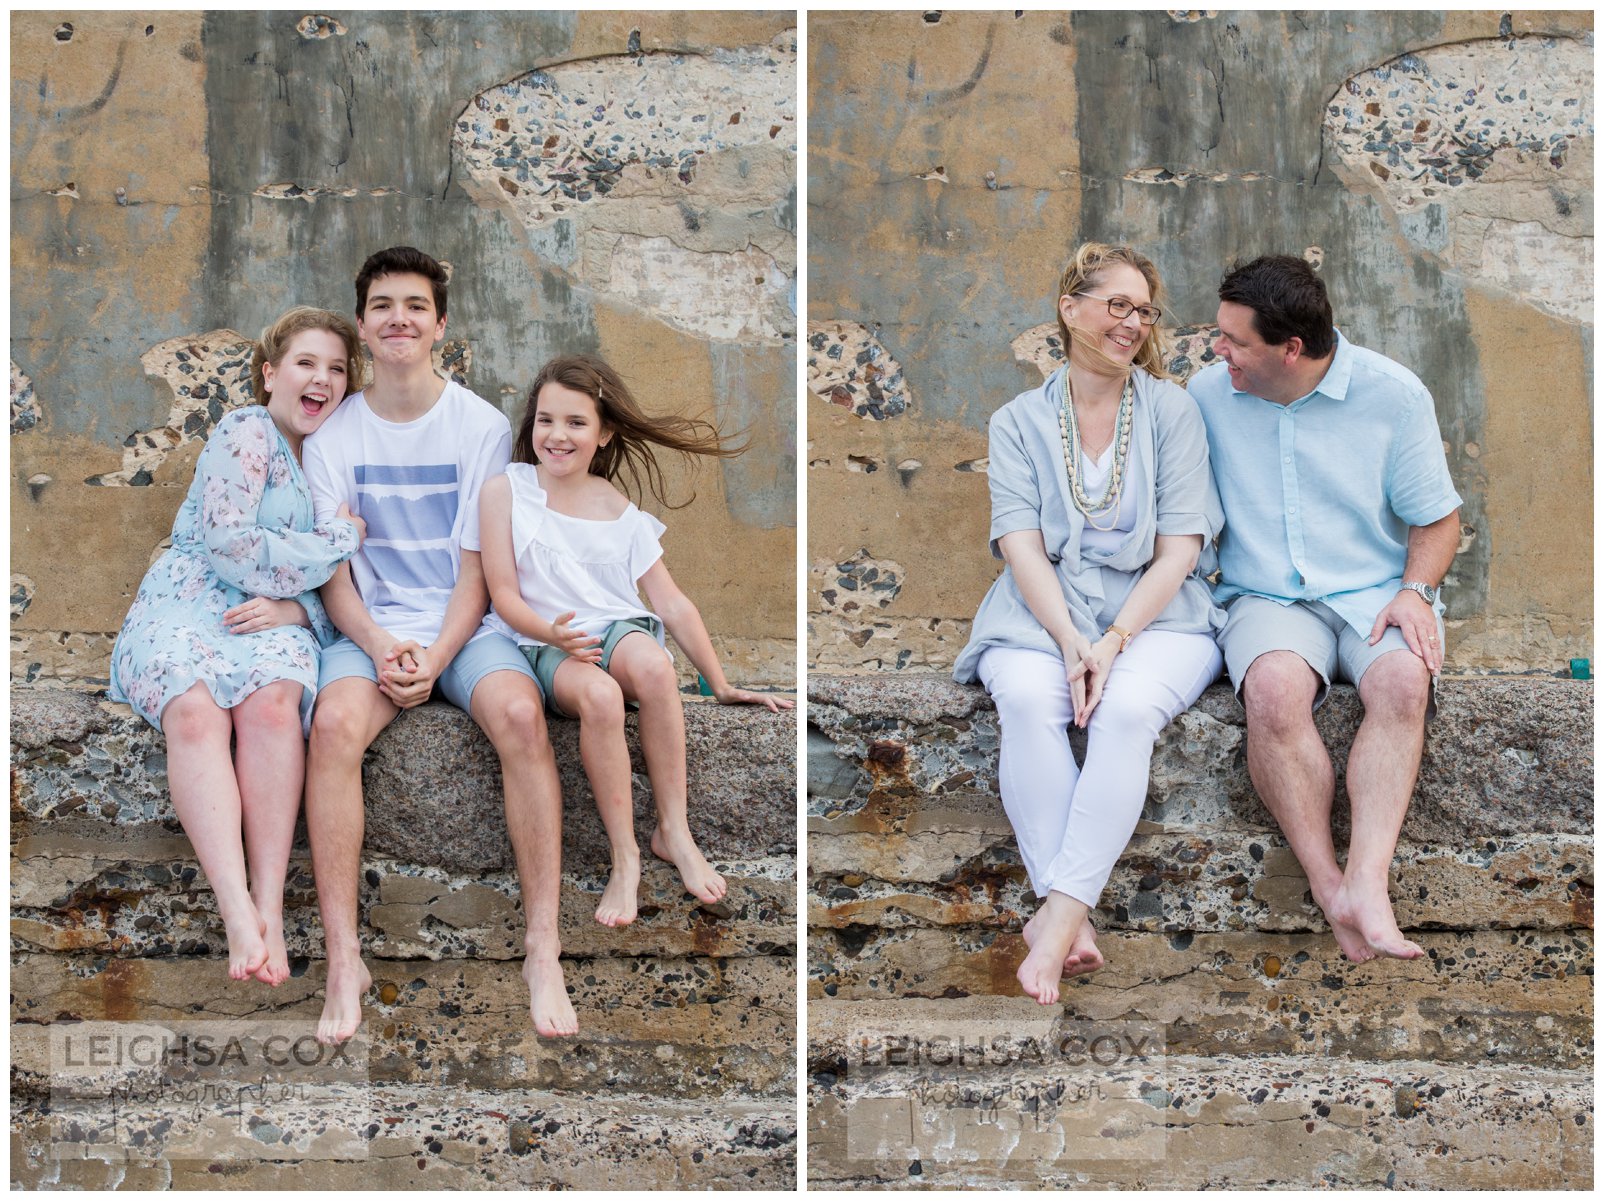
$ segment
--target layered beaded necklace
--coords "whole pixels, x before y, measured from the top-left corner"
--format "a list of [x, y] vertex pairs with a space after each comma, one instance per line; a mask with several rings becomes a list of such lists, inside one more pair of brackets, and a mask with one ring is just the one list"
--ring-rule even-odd
[[[1069, 373], [1065, 367], [1063, 402], [1058, 415], [1061, 438], [1073, 503], [1092, 529], [1105, 532], [1115, 529], [1119, 521], [1124, 477], [1133, 419], [1133, 379], [1128, 375], [1122, 391], [1114, 435], [1114, 457], [1102, 496], [1094, 502], [1084, 491], [1081, 481], [1081, 439], [1069, 384]], [[1112, 509], [1107, 525], [1098, 524], [1092, 516]]]

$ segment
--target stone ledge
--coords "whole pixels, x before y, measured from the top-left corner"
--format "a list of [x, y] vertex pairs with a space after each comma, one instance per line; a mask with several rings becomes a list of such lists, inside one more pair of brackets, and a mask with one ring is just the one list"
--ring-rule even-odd
[[[226, 938], [213, 896], [180, 833], [135, 842], [104, 846], [92, 841], [51, 845], [49, 836], [21, 839], [13, 853], [11, 935], [15, 949], [90, 952], [120, 956], [226, 956]], [[795, 954], [796, 880], [793, 859], [718, 861], [731, 887], [717, 906], [702, 906], [684, 891], [672, 866], [649, 860], [643, 866], [640, 918], [629, 926], [613, 930], [597, 924], [592, 916], [605, 882], [605, 865], [597, 876], [565, 871], [558, 924], [565, 956], [710, 955], [715, 957]], [[523, 920], [516, 874], [505, 870], [463, 878], [440, 870], [368, 857], [359, 889], [358, 931], [365, 954], [387, 959], [522, 958]], [[286, 941], [292, 958], [322, 958], [323, 944], [311, 863], [303, 851], [290, 859], [285, 898]]]
[[[304, 1189], [311, 1169], [321, 1190], [616, 1189], [766, 1189], [792, 1191], [796, 1185], [797, 1119], [795, 1101], [718, 1099], [684, 1102], [622, 1094], [575, 1097], [541, 1091], [510, 1092], [386, 1085], [334, 1094], [319, 1101], [276, 1109], [271, 1116], [284, 1124], [282, 1144], [268, 1145], [243, 1129], [240, 1114], [200, 1124], [184, 1121], [184, 1111], [155, 1103], [90, 1107], [76, 1114], [80, 1136], [99, 1136], [74, 1159], [51, 1156], [80, 1148], [53, 1146], [54, 1118], [50, 1103], [12, 1097], [11, 1185], [16, 1189]], [[152, 1149], [160, 1137], [173, 1147], [187, 1143], [200, 1158], [170, 1158]], [[158, 1135], [161, 1121], [177, 1123]]]
[[[468, 715], [444, 703], [432, 703], [400, 715], [375, 742], [364, 765], [368, 851], [403, 861], [471, 872], [512, 867], [496, 754]], [[23, 686], [12, 689], [12, 777], [13, 835], [42, 832], [53, 821], [87, 817], [110, 823], [146, 823], [173, 817], [165, 779], [165, 744], [161, 735], [126, 707], [73, 692]], [[691, 700], [686, 705], [691, 826], [709, 857], [750, 858], [795, 854], [796, 714]], [[608, 845], [578, 755], [578, 723], [555, 718], [550, 725], [565, 795], [564, 862], [606, 861]], [[627, 730], [636, 771], [636, 829], [645, 835], [653, 826], [651, 798], [632, 717]]]
[[[1125, 1073], [1133, 1091], [1144, 1075], [1153, 1078], [1143, 1099], [1099, 1101], [1080, 1110], [1056, 1103], [1080, 1077], [1075, 1070], [999, 1071], [980, 1078], [943, 1071], [896, 1070], [814, 1084], [809, 1088], [808, 1181], [817, 1188], [1264, 1188], [1591, 1189], [1593, 1173], [1592, 1072], [1349, 1060], [1320, 1064], [1304, 1059], [1176, 1056]], [[1110, 1158], [1146, 1132], [1163, 1132], [1162, 1152], [1157, 1158]], [[1082, 1147], [1109, 1158], [1066, 1158]], [[969, 1100], [949, 1099], [949, 1090], [969, 1089]]]
[[1162, 1023], [1171, 1055], [1261, 1054], [1370, 1060], [1421, 1059], [1501, 1067], [1517, 1062], [1566, 1069], [1591, 1066], [1594, 954], [1592, 933], [1477, 932], [1416, 934], [1427, 957], [1354, 964], [1342, 959], [1329, 936], [1304, 934], [1186, 934], [1105, 933], [1100, 939], [1108, 964], [1097, 973], [1064, 982], [1061, 1005], [1044, 1009], [1020, 992], [1014, 973], [1027, 951], [1019, 935], [972, 930], [874, 932], [867, 940], [815, 930], [809, 950], [809, 1062], [816, 1066], [846, 1055], [852, 1031], [936, 1029], [941, 1021], [1002, 1034], [1052, 1020]]
[[[1447, 678], [1438, 687], [1438, 718], [1429, 724], [1421, 771], [1403, 835], [1418, 842], [1448, 842], [1518, 833], [1592, 834], [1593, 763], [1593, 683], [1540, 678]], [[934, 675], [813, 676], [809, 678], [809, 813], [830, 819], [856, 814], [885, 831], [902, 831], [921, 811], [968, 796], [996, 797], [996, 714], [984, 690]], [[1274, 822], [1253, 793], [1246, 769], [1244, 718], [1227, 685], [1220, 682], [1167, 728], [1157, 744], [1145, 818], [1162, 827], [1273, 828]], [[1317, 715], [1317, 724], [1338, 772], [1338, 832], [1345, 831], [1344, 766], [1362, 711], [1354, 688], [1338, 685]]]
[[[564, 966], [582, 1030], [574, 1039], [542, 1040], [535, 1034], [528, 1015], [528, 993], [515, 962], [455, 961], [428, 963], [370, 962], [375, 986], [365, 1005], [369, 1078], [376, 1083], [523, 1091], [527, 1089], [619, 1090], [687, 1099], [712, 1095], [794, 1097], [795, 965], [791, 958], [730, 958], [575, 959]], [[49, 1044], [53, 1025], [66, 1020], [165, 1022], [294, 1021], [312, 1029], [322, 1009], [325, 972], [320, 963], [272, 990], [253, 982], [231, 982], [217, 960], [104, 960], [84, 956], [22, 955], [12, 959], [12, 1089], [47, 1095], [50, 1084]]]

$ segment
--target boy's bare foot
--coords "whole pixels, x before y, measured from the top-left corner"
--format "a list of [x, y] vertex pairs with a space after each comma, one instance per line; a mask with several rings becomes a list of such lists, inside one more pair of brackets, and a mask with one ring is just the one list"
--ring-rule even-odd
[[[1383, 881], [1378, 889], [1368, 889], [1357, 882], [1346, 879], [1332, 897], [1326, 912], [1335, 930], [1339, 922], [1359, 935], [1365, 948], [1372, 952], [1365, 959], [1379, 955], [1403, 959], [1420, 958], [1424, 953], [1421, 947], [1404, 937], [1398, 926]], [[1343, 951], [1351, 959], [1355, 959], [1345, 946]]]
[[727, 883], [708, 863], [690, 835], [688, 827], [670, 833], [660, 824], [651, 837], [650, 846], [654, 855], [676, 865], [685, 890], [704, 902], [713, 903], [723, 898], [727, 890]]
[[555, 953], [542, 955], [526, 954], [521, 974], [530, 990], [530, 1014], [537, 1034], [543, 1037], [561, 1037], [575, 1034], [578, 1030], [577, 1018], [567, 991], [560, 960]]
[[1064, 961], [1064, 976], [1072, 977], [1088, 974], [1101, 968], [1106, 962], [1095, 942], [1095, 931], [1089, 919], [1083, 922]]
[[325, 1004], [317, 1029], [317, 1040], [326, 1045], [342, 1042], [354, 1035], [361, 1022], [361, 1000], [371, 985], [371, 977], [358, 955], [328, 960]]
[[638, 849], [632, 854], [615, 852], [609, 880], [594, 915], [596, 921], [605, 926], [616, 927], [632, 923], [637, 918], [637, 893], [641, 875]]
[[288, 956], [282, 928], [282, 915], [262, 918], [263, 933], [267, 954], [265, 961], [254, 973], [256, 979], [272, 987], [277, 987], [289, 978]]
[[260, 971], [268, 961], [269, 950], [265, 936], [265, 926], [253, 906], [247, 905], [244, 910], [236, 914], [229, 920], [230, 915], [224, 915], [225, 929], [229, 946], [229, 959], [228, 976], [235, 981], [244, 980]]

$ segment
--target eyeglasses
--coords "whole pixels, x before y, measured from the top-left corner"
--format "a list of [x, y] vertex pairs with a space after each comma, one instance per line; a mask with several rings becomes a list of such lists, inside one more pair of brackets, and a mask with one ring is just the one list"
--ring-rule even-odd
[[1162, 315], [1162, 310], [1152, 305], [1137, 306], [1122, 297], [1109, 298], [1081, 292], [1073, 295], [1083, 295], [1089, 298], [1105, 300], [1109, 314], [1117, 319], [1122, 319], [1130, 315], [1133, 311], [1137, 313], [1141, 325], [1154, 326]]

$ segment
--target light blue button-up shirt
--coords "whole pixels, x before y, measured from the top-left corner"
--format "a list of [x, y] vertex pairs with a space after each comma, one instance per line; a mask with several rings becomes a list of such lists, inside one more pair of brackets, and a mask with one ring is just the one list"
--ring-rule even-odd
[[1220, 581], [1214, 596], [1221, 605], [1242, 594], [1259, 595], [1283, 604], [1304, 600], [1325, 602], [1354, 629], [1368, 637], [1377, 616], [1401, 588], [1410, 527], [1428, 525], [1449, 515], [1462, 504], [1450, 477], [1431, 395], [1416, 375], [1382, 355], [1352, 345], [1338, 333], [1335, 353], [1324, 377], [1312, 392], [1285, 407], [1233, 388], [1224, 362], [1203, 369], [1188, 385], [1205, 420], [1211, 460], [1226, 522], [1219, 546]]

